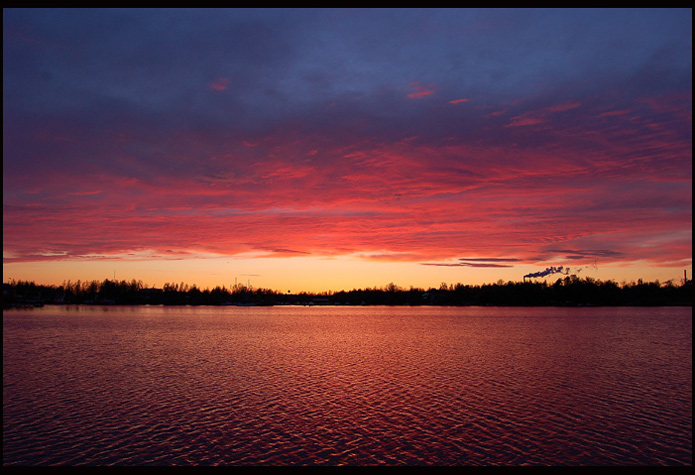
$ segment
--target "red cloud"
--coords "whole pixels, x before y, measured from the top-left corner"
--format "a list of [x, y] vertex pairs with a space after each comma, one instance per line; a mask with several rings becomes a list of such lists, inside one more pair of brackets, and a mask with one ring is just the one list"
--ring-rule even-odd
[[[626, 262], [642, 258], [654, 263], [675, 261], [691, 254], [691, 141], [677, 138], [668, 122], [654, 129], [654, 121], [636, 114], [606, 116], [597, 122], [597, 115], [606, 111], [604, 104], [582, 108], [566, 103], [529, 112], [547, 120], [540, 140], [531, 132], [496, 127], [478, 140], [427, 141], [425, 136], [394, 140], [385, 136], [356, 141], [339, 125], [320, 138], [288, 132], [253, 136], [253, 144], [236, 137], [218, 145], [207, 157], [201, 152], [210, 142], [207, 134], [196, 131], [176, 136], [159, 162], [146, 152], [139, 161], [129, 156], [114, 156], [110, 142], [98, 151], [109, 159], [91, 164], [90, 172], [36, 168], [32, 176], [7, 179], [3, 215], [5, 261], [85, 258], [122, 254], [147, 250], [164, 255], [169, 251], [228, 255], [254, 251], [280, 254], [351, 255], [430, 262], [449, 262], [463, 255], [514, 256], [518, 263], [536, 262], [542, 249], [610, 249], [602, 261]], [[485, 264], [469, 258], [467, 268], [507, 264], [488, 259]], [[103, 138], [94, 138], [84, 146], [96, 150]], [[524, 137], [523, 146], [509, 146], [510, 138]], [[570, 129], [562, 119], [571, 115], [576, 120]], [[571, 258], [594, 258], [576, 252]], [[132, 173], [118, 175], [124, 168]]]

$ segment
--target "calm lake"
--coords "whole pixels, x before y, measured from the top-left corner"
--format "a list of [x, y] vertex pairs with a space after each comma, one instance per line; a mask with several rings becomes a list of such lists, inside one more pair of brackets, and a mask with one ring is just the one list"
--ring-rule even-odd
[[102, 465], [344, 465], [598, 465], [692, 465], [692, 308], [310, 307], [144, 307], [48, 306], [32, 310], [3, 310], [3, 465], [83, 464]]

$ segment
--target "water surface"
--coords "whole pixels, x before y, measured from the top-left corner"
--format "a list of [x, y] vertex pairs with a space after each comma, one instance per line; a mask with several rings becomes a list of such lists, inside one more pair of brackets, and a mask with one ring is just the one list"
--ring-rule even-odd
[[192, 464], [442, 465], [595, 464], [630, 465], [692, 464], [692, 308], [260, 307], [46, 307], [40, 309], [3, 311], [3, 464], [185, 465]]

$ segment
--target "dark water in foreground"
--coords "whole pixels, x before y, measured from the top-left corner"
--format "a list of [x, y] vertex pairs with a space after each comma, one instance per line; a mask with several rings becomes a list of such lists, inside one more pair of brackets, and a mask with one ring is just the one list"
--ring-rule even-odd
[[239, 464], [468, 465], [491, 464], [692, 464], [692, 308], [511, 308], [289, 307], [257, 308], [219, 307], [50, 307], [3, 312], [3, 464], [121, 464], [134, 465]]

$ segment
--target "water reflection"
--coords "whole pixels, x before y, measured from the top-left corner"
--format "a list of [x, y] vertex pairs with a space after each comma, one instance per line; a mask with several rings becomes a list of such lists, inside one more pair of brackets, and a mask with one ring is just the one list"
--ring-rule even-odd
[[287, 307], [283, 308], [193, 307], [49, 307], [3, 314], [3, 460], [5, 464], [354, 464], [420, 465], [487, 464], [692, 464], [692, 331], [691, 308], [541, 308], [511, 308]]

